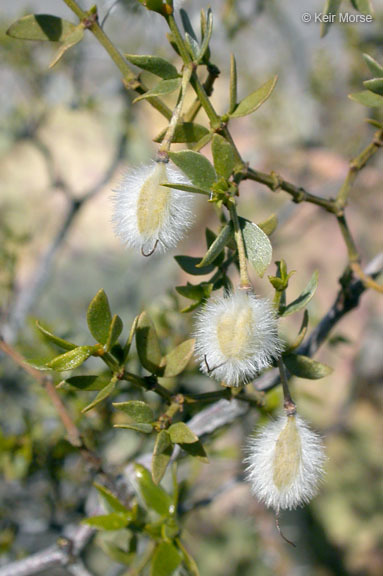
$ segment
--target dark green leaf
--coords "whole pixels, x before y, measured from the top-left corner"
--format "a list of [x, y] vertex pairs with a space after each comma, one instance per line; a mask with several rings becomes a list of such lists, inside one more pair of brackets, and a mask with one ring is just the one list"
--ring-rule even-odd
[[120, 513], [116, 512], [110, 514], [90, 517], [82, 521], [82, 524], [85, 524], [99, 530], [112, 531], [117, 531], [122, 529], [126, 527], [131, 522], [132, 518], [132, 514], [129, 512]]
[[367, 91], [362, 91], [355, 93], [349, 95], [349, 98], [365, 106], [370, 107], [379, 107], [379, 108], [383, 106], [383, 98], [381, 95], [365, 90]]
[[230, 101], [228, 113], [231, 114], [235, 109], [237, 105], [237, 69], [236, 62], [234, 54], [231, 54], [230, 67]]
[[199, 460], [204, 463], [207, 463], [208, 461], [207, 455], [203, 446], [201, 442], [198, 439], [198, 442], [180, 444], [181, 448], [186, 452], [193, 457], [197, 458]]
[[369, 55], [367, 54], [363, 54], [363, 56], [371, 72], [377, 77], [383, 77], [383, 67], [373, 58]]
[[226, 179], [231, 175], [236, 165], [237, 161], [235, 152], [232, 145], [223, 137], [215, 133], [212, 140], [212, 151], [214, 163], [215, 170], [218, 176], [220, 176]]
[[309, 315], [307, 309], [304, 312], [304, 313], [300, 329], [297, 337], [294, 342], [290, 345], [289, 344], [288, 349], [286, 352], [290, 353], [291, 352], [299, 347], [303, 341], [305, 336], [307, 332], [309, 317]]
[[216, 259], [222, 252], [227, 244], [228, 240], [232, 237], [232, 229], [230, 225], [226, 224], [222, 229], [216, 238], [210, 246], [207, 252], [197, 266], [197, 268], [205, 268], [214, 262]]
[[46, 366], [58, 372], [63, 371], [71, 370], [76, 368], [89, 358], [94, 350], [94, 347], [90, 346], [79, 346], [55, 358], [46, 364]]
[[151, 569], [151, 576], [171, 576], [176, 570], [181, 563], [182, 559], [180, 554], [177, 549], [172, 543], [163, 541], [159, 544], [156, 549], [153, 557]]
[[127, 552], [111, 543], [103, 540], [98, 543], [106, 554], [113, 560], [118, 563], [123, 564], [128, 566], [131, 565], [135, 557], [135, 552]]
[[372, 5], [371, 0], [351, 0], [352, 3], [355, 9], [364, 14], [373, 14], [373, 9]]
[[67, 36], [73, 32], [76, 28], [74, 24], [58, 17], [44, 14], [40, 14], [36, 15], [28, 15], [21, 18], [12, 24], [7, 31], [7, 35], [14, 38], [27, 40], [42, 41], [63, 42]]
[[84, 27], [80, 24], [70, 33], [66, 36], [64, 41], [61, 45], [59, 49], [53, 59], [49, 65], [50, 69], [54, 67], [61, 59], [68, 49], [79, 43], [84, 37]]
[[127, 507], [123, 505], [113, 493], [102, 485], [97, 483], [93, 483], [95, 487], [103, 499], [111, 509], [111, 510], [115, 512], [119, 512], [124, 514], [128, 512]]
[[87, 312], [87, 321], [90, 332], [97, 342], [105, 345], [107, 343], [112, 317], [108, 300], [104, 290], [100, 289], [89, 305]]
[[[326, 2], [323, 13], [327, 16], [327, 15], [331, 14], [336, 16], [338, 14], [340, 5], [341, 4], [341, 0], [326, 0]], [[330, 18], [328, 22], [322, 21], [321, 23], [320, 36], [323, 37], [326, 35], [332, 22], [332, 18]]]
[[268, 236], [269, 236], [274, 232], [277, 227], [278, 223], [278, 219], [276, 215], [272, 214], [269, 218], [261, 223], [258, 223], [258, 227]]
[[194, 348], [195, 344], [195, 339], [188, 339], [180, 344], [169, 353], [165, 358], [165, 367], [163, 375], [165, 377], [172, 377], [176, 376], [182, 372], [186, 367], [190, 360], [193, 355]]
[[198, 436], [196, 436], [184, 422], [180, 422], [173, 424], [169, 427], [168, 432], [170, 439], [172, 443], [183, 444], [193, 444], [199, 441]]
[[45, 339], [66, 350], [71, 350], [76, 349], [77, 345], [71, 342], [65, 340], [53, 334], [45, 328], [36, 320], [36, 326], [39, 331]]
[[283, 357], [283, 360], [290, 373], [298, 377], [309, 379], [320, 379], [332, 373], [333, 369], [329, 366], [302, 355], [289, 354]]
[[272, 247], [268, 236], [255, 224], [243, 218], [239, 218], [239, 221], [244, 241], [247, 258], [254, 268], [259, 276], [262, 277], [271, 262], [272, 256]]
[[374, 78], [363, 82], [364, 86], [370, 91], [371, 91], [382, 96], [383, 94], [383, 78]]
[[135, 464], [135, 479], [139, 493], [148, 509], [152, 509], [162, 516], [170, 516], [174, 514], [174, 506], [171, 497], [163, 490], [161, 486], [157, 486], [153, 481], [151, 475], [148, 470], [139, 464]]
[[174, 257], [178, 264], [182, 269], [189, 274], [194, 275], [204, 275], [208, 274], [214, 270], [215, 266], [213, 265], [206, 266], [203, 268], [198, 268], [197, 265], [201, 262], [201, 258], [192, 257], [188, 256], [176, 256]]
[[214, 168], [206, 157], [199, 153], [191, 150], [184, 150], [177, 152], [170, 152], [169, 156], [174, 163], [180, 168], [191, 181], [193, 185], [204, 190], [209, 190], [211, 186], [216, 180], [216, 176]]
[[117, 341], [123, 329], [123, 323], [121, 319], [118, 315], [114, 315], [111, 322], [108, 334], [105, 350], [109, 351], [114, 345]]
[[125, 54], [126, 59], [133, 64], [160, 77], [165, 80], [174, 79], [179, 76], [176, 68], [169, 62], [161, 57], [149, 55], [139, 55]]
[[79, 376], [74, 376], [69, 378], [62, 382], [57, 386], [58, 388], [65, 387], [66, 384], [72, 387], [80, 390], [93, 391], [98, 391], [103, 389], [110, 381], [110, 376], [106, 375], [83, 375]]
[[146, 312], [143, 312], [139, 317], [136, 330], [136, 346], [138, 355], [143, 366], [150, 372], [156, 374], [163, 374], [163, 367], [161, 366], [162, 356], [159, 342], [155, 328], [152, 322]]
[[210, 196], [210, 192], [208, 190], [196, 187], [191, 185], [175, 183], [171, 183], [167, 182], [168, 183], [161, 183], [161, 185], [167, 187], [187, 192], [205, 195]]
[[99, 392], [94, 400], [82, 410], [82, 413], [85, 413], [92, 409], [109, 396], [111, 395], [115, 388], [116, 384], [115, 380], [113, 380]]
[[208, 298], [210, 295], [213, 287], [213, 283], [202, 283], [198, 285], [193, 285], [188, 282], [186, 286], [177, 286], [176, 289], [177, 292], [184, 297], [193, 300], [200, 301], [205, 298]]
[[[204, 126], [196, 123], [190, 122], [181, 122], [177, 124], [172, 140], [173, 143], [192, 143], [197, 142], [203, 137], [209, 134], [209, 130]], [[162, 142], [168, 128], [166, 128], [159, 134], [155, 137], [154, 142]]]
[[286, 316], [294, 313], [306, 307], [314, 295], [318, 285], [318, 271], [315, 271], [312, 276], [309, 282], [303, 291], [297, 299], [292, 302], [281, 311], [281, 316]]
[[152, 410], [149, 405], [142, 401], [132, 400], [132, 401], [113, 403], [114, 408], [124, 411], [131, 418], [138, 423], [150, 423], [154, 421], [154, 415]]
[[155, 484], [159, 484], [165, 473], [171, 457], [173, 451], [173, 447], [168, 433], [166, 430], [163, 430], [158, 433], [155, 444], [152, 459], [152, 478]]
[[277, 81], [277, 76], [275, 76], [269, 80], [258, 89], [240, 102], [230, 116], [235, 118], [244, 116], [248, 115], [252, 113], [260, 107], [270, 96], [273, 91]]
[[208, 8], [207, 13], [207, 19], [206, 24], [204, 27], [204, 32], [202, 36], [202, 41], [198, 56], [198, 61], [200, 62], [204, 60], [205, 54], [208, 58], [209, 50], [209, 43], [211, 38], [213, 27], [213, 17], [212, 12], [210, 8]]
[[124, 347], [123, 354], [122, 363], [120, 364], [124, 365], [126, 362], [128, 358], [131, 346], [136, 330], [139, 318], [139, 316], [136, 316], [131, 326], [128, 338]]
[[162, 80], [154, 87], [143, 94], [134, 99], [132, 103], [135, 103], [142, 100], [152, 98], [150, 97], [155, 97], [167, 95], [175, 91], [179, 88], [181, 84], [181, 78], [175, 78], [177, 79]]

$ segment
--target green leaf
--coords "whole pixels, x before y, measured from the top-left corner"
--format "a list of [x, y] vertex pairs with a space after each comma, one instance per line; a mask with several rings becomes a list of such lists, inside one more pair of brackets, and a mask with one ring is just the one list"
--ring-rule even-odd
[[129, 356], [131, 346], [136, 330], [139, 317], [140, 316], [136, 316], [131, 326], [128, 338], [124, 347], [122, 360], [121, 365], [125, 365]]
[[383, 67], [373, 58], [369, 55], [365, 53], [363, 56], [371, 72], [377, 77], [383, 77]]
[[111, 514], [95, 516], [86, 519], [82, 521], [82, 524], [85, 524], [99, 530], [112, 531], [116, 531], [124, 529], [132, 520], [132, 514], [129, 512], [116, 512]]
[[97, 342], [105, 345], [108, 341], [110, 325], [112, 321], [112, 317], [108, 300], [104, 290], [100, 289], [89, 305], [87, 312], [87, 321], [90, 332]]
[[258, 89], [252, 93], [240, 102], [232, 113], [230, 113], [230, 117], [235, 117], [233, 118], [242, 117], [251, 114], [261, 106], [270, 96], [273, 91], [277, 81], [278, 77], [275, 76], [269, 80]]
[[139, 493], [148, 509], [152, 509], [160, 515], [163, 516], [170, 516], [174, 514], [174, 506], [171, 498], [161, 486], [157, 486], [153, 481], [150, 473], [146, 468], [139, 464], [135, 464], [134, 469], [135, 479]]
[[281, 310], [281, 316], [287, 316], [296, 312], [306, 307], [314, 295], [318, 285], [318, 278], [319, 276], [318, 271], [314, 271], [314, 272], [309, 282], [303, 291], [298, 298]]
[[163, 58], [157, 56], [147, 55], [141, 55], [125, 54], [125, 57], [128, 61], [144, 70], [148, 71], [160, 77], [165, 80], [173, 79], [178, 78], [179, 74], [175, 66]]
[[216, 238], [210, 246], [207, 252], [200, 262], [197, 264], [197, 268], [204, 268], [209, 265], [213, 263], [222, 252], [227, 244], [227, 243], [232, 236], [232, 229], [229, 223], [222, 228], [220, 232]]
[[11, 37], [25, 40], [42, 41], [63, 42], [67, 36], [73, 32], [76, 28], [74, 24], [68, 21], [55, 16], [40, 14], [28, 15], [21, 18], [12, 24], [8, 29], [6, 34]]
[[199, 439], [190, 429], [184, 422], [179, 422], [174, 424], [173, 424], [168, 428], [168, 432], [170, 439], [173, 444], [177, 443], [178, 444], [193, 444], [199, 441]]
[[365, 106], [370, 107], [379, 107], [379, 108], [383, 106], [383, 97], [375, 93], [366, 90], [351, 94], [349, 94], [349, 98]]
[[151, 97], [155, 97], [167, 95], [175, 91], [179, 88], [181, 84], [181, 78], [175, 78], [177, 79], [162, 80], [154, 87], [143, 94], [134, 99], [133, 103], [146, 99], [150, 99]]
[[84, 27], [80, 24], [70, 33], [66, 37], [53, 59], [49, 65], [50, 69], [54, 67], [61, 59], [68, 49], [79, 43], [84, 37]]
[[254, 268], [259, 276], [262, 277], [270, 264], [272, 257], [272, 247], [268, 236], [255, 224], [243, 218], [239, 218], [239, 221], [243, 236], [247, 258]]
[[97, 490], [103, 499], [111, 509], [115, 512], [119, 512], [124, 514], [128, 512], [127, 507], [123, 505], [113, 493], [102, 485], [95, 482], [94, 485]]
[[186, 286], [177, 286], [176, 289], [177, 292], [184, 297], [193, 300], [200, 301], [205, 298], [208, 298], [210, 295], [213, 287], [213, 283], [202, 283], [198, 285], [193, 285], [188, 282]]
[[[197, 142], [202, 138], [208, 134], [209, 134], [209, 130], [203, 125], [191, 122], [181, 122], [177, 124], [172, 140], [172, 143], [193, 143]], [[154, 139], [154, 142], [162, 142], [168, 128], [164, 128]]]
[[107, 342], [105, 347], [106, 351], [109, 351], [117, 341], [123, 329], [123, 323], [121, 319], [118, 315], [114, 315], [111, 322], [108, 334]]
[[167, 182], [165, 183], [161, 183], [161, 186], [163, 186], [179, 190], [185, 191], [187, 192], [200, 194], [210, 196], [210, 194], [209, 190], [204, 189], [200, 188], [190, 185], [175, 183], [171, 183]]
[[169, 156], [176, 166], [180, 168], [191, 181], [193, 185], [204, 190], [209, 190], [211, 186], [216, 180], [216, 174], [214, 168], [206, 157], [199, 153], [191, 150], [184, 150], [177, 152], [170, 152]]
[[43, 336], [47, 341], [51, 342], [59, 347], [69, 351], [77, 348], [77, 345], [73, 343], [63, 339], [53, 334], [47, 329], [41, 325], [37, 320], [36, 323], [36, 327]]
[[363, 82], [364, 86], [370, 91], [371, 91], [382, 96], [383, 94], [383, 78], [374, 78]]
[[287, 352], [289, 353], [298, 348], [301, 344], [302, 343], [307, 332], [309, 317], [309, 315], [307, 309], [304, 312], [304, 313], [300, 329], [298, 334], [294, 342], [288, 346]]
[[320, 379], [332, 373], [333, 369], [329, 366], [314, 360], [306, 356], [293, 354], [289, 354], [284, 356], [283, 355], [283, 360], [290, 373], [300, 378], [313, 379]]
[[158, 433], [155, 444], [152, 459], [152, 478], [156, 486], [161, 481], [166, 471], [166, 469], [170, 461], [173, 450], [173, 447], [168, 432], [165, 430], [163, 430]]
[[114, 408], [124, 411], [131, 418], [138, 423], [150, 423], [154, 421], [154, 415], [152, 410], [149, 405], [142, 401], [132, 400], [132, 401], [113, 403]]
[[237, 161], [236, 157], [235, 152], [232, 145], [223, 137], [215, 133], [212, 140], [212, 151], [214, 163], [215, 170], [218, 176], [224, 177], [226, 180], [231, 175], [236, 165]]
[[131, 423], [120, 424], [116, 424], [112, 427], [116, 428], [133, 430], [139, 432], [149, 434], [153, 431], [153, 427], [151, 424], [143, 423], [139, 423], [133, 422]]
[[200, 440], [196, 441], [198, 442], [180, 444], [181, 448], [191, 456], [196, 458], [202, 462], [204, 463], [208, 463], [208, 458], [204, 448]]
[[98, 391], [103, 389], [110, 381], [110, 375], [81, 375], [71, 377], [60, 383], [57, 388], [65, 387], [65, 384], [69, 385], [69, 386], [80, 390], [93, 391]]
[[276, 215], [272, 214], [269, 218], [261, 223], [258, 223], [258, 227], [268, 236], [269, 236], [274, 232], [277, 227], [278, 223], [278, 219]]
[[115, 380], [114, 379], [98, 393], [94, 400], [80, 412], [85, 413], [92, 409], [109, 396], [111, 395], [115, 388], [116, 384]]
[[[327, 15], [332, 14], [336, 15], [338, 14], [340, 5], [342, 0], [326, 0], [326, 2], [323, 13], [327, 16]], [[321, 38], [325, 36], [329, 30], [329, 28], [332, 23], [331, 19], [327, 22], [322, 21], [321, 24], [320, 32], [320, 36]]]
[[76, 368], [82, 364], [90, 357], [94, 350], [94, 346], [79, 346], [55, 358], [46, 364], [46, 366], [58, 372], [63, 371], [71, 370]]
[[237, 69], [236, 62], [234, 54], [231, 54], [230, 65], [230, 101], [228, 113], [231, 114], [235, 109], [237, 105]]
[[372, 4], [370, 0], [351, 0], [352, 3], [355, 9], [364, 14], [374, 14]]
[[195, 339], [192, 338], [185, 341], [180, 344], [169, 353], [165, 358], [165, 367], [163, 375], [165, 377], [172, 377], [176, 376], [182, 372], [186, 367], [190, 360], [193, 355], [194, 348], [195, 344]]
[[183, 544], [180, 539], [176, 538], [176, 543], [183, 556], [183, 562], [189, 576], [200, 576], [200, 573], [197, 565], [195, 561]]
[[113, 560], [118, 563], [123, 564], [128, 566], [131, 565], [135, 557], [135, 552], [127, 552], [111, 543], [103, 540], [99, 542], [99, 544], [106, 554]]
[[174, 257], [178, 264], [183, 270], [189, 274], [194, 275], [204, 275], [208, 274], [214, 270], [215, 266], [213, 265], [204, 266], [204, 268], [198, 268], [197, 265], [201, 262], [201, 258], [192, 257], [188, 256], [176, 256]]
[[163, 374], [163, 367], [161, 366], [162, 356], [159, 342], [155, 328], [151, 320], [145, 311], [139, 317], [136, 330], [136, 345], [139, 358], [144, 368], [145, 368], [150, 372], [159, 375]]
[[154, 553], [151, 568], [151, 576], [171, 576], [176, 570], [181, 563], [182, 558], [176, 547], [172, 543], [163, 541], [158, 545]]
[[208, 8], [207, 13], [207, 20], [205, 24], [204, 29], [202, 36], [202, 41], [198, 57], [198, 62], [203, 61], [206, 54], [205, 62], [207, 62], [209, 57], [209, 44], [211, 37], [213, 29], [213, 16], [212, 12], [210, 8]]

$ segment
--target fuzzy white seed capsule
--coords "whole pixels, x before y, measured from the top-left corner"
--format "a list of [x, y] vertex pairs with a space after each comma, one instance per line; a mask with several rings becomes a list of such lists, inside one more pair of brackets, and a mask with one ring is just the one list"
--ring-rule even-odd
[[196, 343], [196, 354], [201, 362], [201, 370], [229, 386], [239, 386], [248, 382], [272, 363], [273, 359], [279, 357], [281, 350], [281, 345], [278, 335], [276, 314], [269, 300], [257, 298], [252, 292], [238, 291], [228, 295], [211, 299], [197, 317], [195, 329]]
[[323, 472], [323, 466], [325, 459], [324, 449], [321, 438], [311, 430], [305, 421], [296, 414], [288, 416], [284, 414], [277, 420], [266, 425], [259, 434], [250, 441], [248, 448], [248, 455], [245, 461], [248, 465], [247, 470], [247, 478], [256, 497], [277, 512], [284, 509], [294, 509], [307, 503], [316, 495]]
[[144, 255], [149, 255], [155, 250], [162, 252], [177, 245], [193, 221], [192, 209], [193, 195], [160, 185], [166, 183], [190, 184], [186, 177], [176, 168], [161, 162], [153, 162], [148, 165], [144, 165], [127, 173], [114, 194], [113, 222], [116, 234], [120, 237], [125, 244], [135, 248], [139, 248]]

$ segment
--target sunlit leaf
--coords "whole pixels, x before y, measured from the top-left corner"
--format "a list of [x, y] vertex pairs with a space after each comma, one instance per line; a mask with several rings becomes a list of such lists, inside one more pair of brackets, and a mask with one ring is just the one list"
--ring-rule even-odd
[[163, 375], [165, 377], [172, 377], [176, 376], [182, 372], [186, 367], [193, 355], [195, 343], [195, 339], [188, 339], [180, 344], [169, 353], [165, 358], [165, 367]]
[[135, 480], [139, 493], [148, 509], [152, 509], [160, 515], [163, 516], [171, 516], [174, 512], [174, 506], [171, 498], [163, 488], [154, 483], [150, 473], [146, 468], [139, 464], [135, 464], [134, 468]]
[[191, 181], [194, 186], [202, 188], [204, 190], [208, 190], [216, 180], [216, 174], [214, 168], [206, 157], [199, 153], [191, 150], [184, 150], [177, 152], [170, 152], [169, 155], [171, 159], [185, 174]]
[[153, 557], [150, 576], [169, 576], [173, 575], [180, 564], [181, 564], [182, 558], [176, 547], [172, 543], [163, 541], [159, 544], [156, 549]]
[[269, 98], [273, 91], [275, 87], [277, 80], [277, 76], [275, 76], [269, 80], [258, 89], [242, 100], [230, 114], [231, 117], [235, 118], [245, 116], [251, 114], [256, 110]]
[[104, 290], [100, 289], [89, 305], [87, 312], [87, 321], [90, 332], [97, 342], [104, 344], [106, 344], [108, 340], [110, 325], [111, 325], [112, 317], [108, 300]]
[[333, 369], [329, 366], [303, 355], [289, 354], [282, 358], [290, 373], [298, 377], [310, 379], [320, 379], [332, 373]]
[[125, 57], [128, 61], [144, 70], [148, 71], [166, 80], [173, 79], [177, 78], [179, 76], [176, 68], [169, 62], [163, 58], [157, 56], [149, 55], [141, 55], [125, 54]]
[[169, 433], [165, 430], [163, 430], [158, 433], [156, 440], [152, 457], [152, 477], [155, 484], [159, 484], [165, 473], [171, 457], [173, 451], [173, 447], [170, 438]]
[[34, 15], [27, 15], [14, 22], [7, 30], [7, 35], [18, 39], [40, 41], [62, 42], [77, 28], [73, 23], [58, 17], [44, 14], [38, 14]]
[[154, 421], [154, 415], [152, 410], [149, 405], [142, 401], [132, 400], [132, 401], [113, 403], [114, 408], [118, 410], [122, 410], [124, 412], [137, 423], [150, 423]]
[[318, 271], [315, 271], [312, 276], [309, 282], [298, 298], [285, 307], [281, 311], [281, 316], [286, 316], [294, 313], [306, 307], [314, 295], [318, 285]]
[[95, 348], [91, 346], [79, 346], [55, 358], [46, 364], [46, 366], [58, 372], [63, 371], [71, 370], [76, 368], [85, 362], [91, 355]]

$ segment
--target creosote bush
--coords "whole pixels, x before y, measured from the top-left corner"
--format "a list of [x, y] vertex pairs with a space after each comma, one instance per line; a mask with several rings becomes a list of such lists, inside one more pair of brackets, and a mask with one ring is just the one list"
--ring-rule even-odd
[[[311, 194], [274, 173], [264, 173], [252, 168], [240, 153], [229, 129], [237, 119], [254, 113], [261, 105], [273, 106], [272, 94], [278, 88], [276, 75], [269, 78], [243, 99], [238, 99], [236, 61], [232, 54], [226, 112], [218, 114], [209, 98], [219, 73], [209, 46], [213, 30], [213, 12], [202, 10], [198, 35], [185, 12], [171, 0], [140, 0], [141, 4], [168, 23], [170, 43], [177, 55], [179, 67], [157, 55], [121, 54], [100, 25], [96, 7], [85, 12], [75, 0], [64, 0], [76, 19], [76, 23], [50, 15], [26, 15], [11, 25], [7, 34], [16, 39], [56, 42], [60, 44], [51, 68], [91, 32], [109, 54], [125, 86], [166, 118], [168, 127], [157, 136], [158, 152], [149, 164], [128, 168], [112, 195], [114, 230], [128, 250], [135, 249], [147, 258], [168, 258], [166, 251], [177, 246], [196, 220], [194, 197], [201, 194], [220, 218], [217, 230], [206, 230], [206, 252], [199, 257], [176, 255], [178, 267], [195, 279], [175, 289], [192, 303], [181, 312], [194, 315], [194, 332], [169, 350], [159, 338], [155, 324], [146, 311], [141, 311], [126, 331], [121, 318], [112, 312], [106, 293], [101, 288], [88, 305], [87, 322], [93, 341], [83, 346], [67, 340], [38, 322], [36, 327], [44, 338], [62, 351], [43, 365], [28, 365], [10, 345], [2, 341], [1, 348], [45, 386], [56, 404], [70, 440], [101, 478], [94, 484], [104, 508], [82, 520], [92, 530], [130, 535], [126, 546], [106, 540], [104, 549], [111, 559], [127, 567], [125, 574], [149, 573], [155, 576], [200, 573], [184, 539], [182, 494], [177, 473], [177, 461], [181, 456], [207, 462], [206, 440], [212, 432], [250, 409], [257, 415], [265, 411], [258, 393], [282, 386], [284, 401], [277, 419], [256, 427], [255, 434], [244, 443], [246, 453], [242, 469], [256, 498], [276, 512], [277, 527], [279, 512], [308, 504], [320, 488], [326, 459], [323, 440], [300, 415], [289, 391], [289, 380], [292, 376], [314, 379], [326, 377], [333, 368], [311, 358], [328, 336], [335, 322], [357, 305], [360, 294], [367, 288], [382, 292], [382, 287], [376, 280], [379, 271], [363, 272], [359, 253], [347, 220], [347, 203], [350, 190], [359, 172], [383, 144], [383, 127], [377, 120], [370, 121], [375, 131], [370, 143], [351, 162], [349, 172], [336, 197], [331, 199]], [[309, 202], [331, 214], [344, 239], [347, 257], [335, 306], [309, 334], [307, 306], [314, 296], [320, 279], [315, 271], [301, 294], [292, 301], [289, 296], [290, 273], [284, 259], [277, 261], [274, 275], [266, 275], [273, 261], [271, 235], [278, 230], [278, 219], [273, 213], [263, 222], [254, 223], [241, 216], [241, 183], [246, 180], [261, 183], [272, 191], [283, 190], [297, 203]], [[109, 403], [120, 417], [114, 427], [126, 430], [126, 434], [152, 435], [154, 445], [150, 460], [140, 453], [130, 467], [130, 485], [123, 488], [88, 444], [66, 411], [64, 391], [95, 391], [94, 399], [81, 411], [85, 414]], [[363, 55], [374, 78], [364, 83], [367, 90], [351, 95], [351, 99], [372, 108], [383, 104], [383, 67], [369, 55]], [[206, 380], [210, 378], [216, 390], [191, 395], [177, 388], [180, 375], [198, 368]], [[281, 337], [281, 323], [291, 314], [302, 315], [301, 331]], [[154, 75], [157, 83], [149, 90], [130, 64]], [[92, 374], [76, 371], [92, 357], [100, 363]], [[114, 402], [122, 386], [132, 392], [132, 399]], [[259, 297], [251, 277], [263, 285], [268, 298]], [[172, 481], [171, 491], [160, 484], [167, 472]], [[194, 120], [201, 110], [207, 121], [201, 125]], [[193, 92], [195, 100], [186, 108], [185, 96]], [[169, 108], [167, 96], [176, 95], [176, 106]], [[157, 394], [158, 402], [153, 404], [147, 392]], [[182, 151], [171, 146], [175, 143], [185, 145]], [[210, 279], [198, 282], [200, 274]]]

